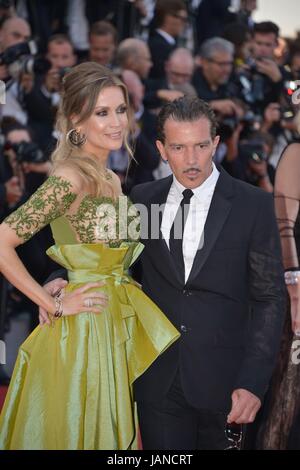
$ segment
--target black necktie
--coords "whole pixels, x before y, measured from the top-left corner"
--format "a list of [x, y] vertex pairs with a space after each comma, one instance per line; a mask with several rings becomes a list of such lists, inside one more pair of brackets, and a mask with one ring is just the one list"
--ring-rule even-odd
[[193, 195], [194, 195], [193, 191], [189, 189], [185, 189], [182, 193], [184, 198], [182, 199], [171, 228], [170, 233], [169, 244], [170, 252], [180, 272], [184, 274], [184, 262], [182, 246], [183, 238], [184, 228], [187, 218], [190, 206], [190, 201]]

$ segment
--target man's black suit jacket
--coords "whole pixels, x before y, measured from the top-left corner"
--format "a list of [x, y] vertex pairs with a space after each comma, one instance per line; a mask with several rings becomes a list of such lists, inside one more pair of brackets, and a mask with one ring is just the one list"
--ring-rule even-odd
[[171, 45], [162, 35], [155, 31], [149, 38], [148, 44], [151, 54], [153, 65], [150, 71], [150, 78], [157, 79], [163, 79], [165, 76], [165, 63], [168, 59], [170, 54], [176, 47], [176, 45]]
[[[262, 399], [266, 391], [274, 367], [279, 346], [285, 309], [285, 290], [279, 237], [274, 213], [272, 196], [259, 189], [232, 178], [225, 171], [221, 170], [204, 228], [204, 247], [197, 252], [188, 281], [184, 282], [183, 273], [177, 272], [164, 239], [141, 239], [145, 246], [141, 259], [143, 273], [142, 282], [143, 290], [160, 308], [181, 333], [181, 338], [165, 351], [134, 384], [136, 401], [160, 401], [167, 392], [178, 369], [180, 373], [183, 390], [189, 403], [197, 408], [227, 411], [231, 408], [231, 393], [238, 388], [246, 389]], [[142, 184], [133, 188], [130, 197], [135, 204], [143, 204], [149, 209], [152, 204], [165, 204], [173, 176], [158, 181]], [[150, 215], [147, 221], [149, 228], [154, 223]]]

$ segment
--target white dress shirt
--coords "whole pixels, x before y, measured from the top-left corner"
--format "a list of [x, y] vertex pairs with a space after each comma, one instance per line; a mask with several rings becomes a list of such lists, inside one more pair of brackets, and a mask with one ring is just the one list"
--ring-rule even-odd
[[[202, 248], [205, 242], [204, 237], [204, 227], [212, 198], [219, 175], [219, 172], [213, 162], [213, 170], [209, 177], [198, 187], [193, 190], [194, 195], [190, 201], [190, 207], [184, 230], [183, 241], [183, 254], [185, 269], [185, 283], [187, 281], [191, 271], [193, 263], [197, 250]], [[171, 228], [181, 201], [183, 198], [182, 192], [186, 189], [173, 175], [173, 182], [170, 189], [163, 214], [161, 226], [161, 231], [168, 247]]]
[[156, 32], [160, 34], [169, 44], [173, 46], [174, 45], [176, 44], [176, 41], [174, 37], [169, 34], [165, 31], [158, 28], [157, 30], [156, 28]]

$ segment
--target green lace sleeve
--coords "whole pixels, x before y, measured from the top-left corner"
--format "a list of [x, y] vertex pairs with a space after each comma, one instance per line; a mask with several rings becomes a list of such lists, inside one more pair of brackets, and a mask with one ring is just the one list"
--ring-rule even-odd
[[24, 242], [30, 239], [36, 233], [52, 221], [65, 214], [68, 209], [76, 198], [76, 193], [72, 191], [72, 183], [59, 176], [50, 176], [38, 189], [30, 198], [29, 200], [6, 218], [4, 222], [9, 225]]

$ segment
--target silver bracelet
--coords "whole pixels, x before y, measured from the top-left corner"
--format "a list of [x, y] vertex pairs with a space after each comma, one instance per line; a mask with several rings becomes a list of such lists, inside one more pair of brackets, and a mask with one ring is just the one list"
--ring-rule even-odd
[[55, 307], [56, 311], [55, 310], [54, 317], [56, 318], [60, 318], [63, 314], [63, 302], [59, 292], [54, 298], [55, 303]]
[[286, 271], [284, 275], [285, 279], [285, 284], [288, 285], [294, 285], [298, 284], [298, 280], [300, 275], [300, 271]]

